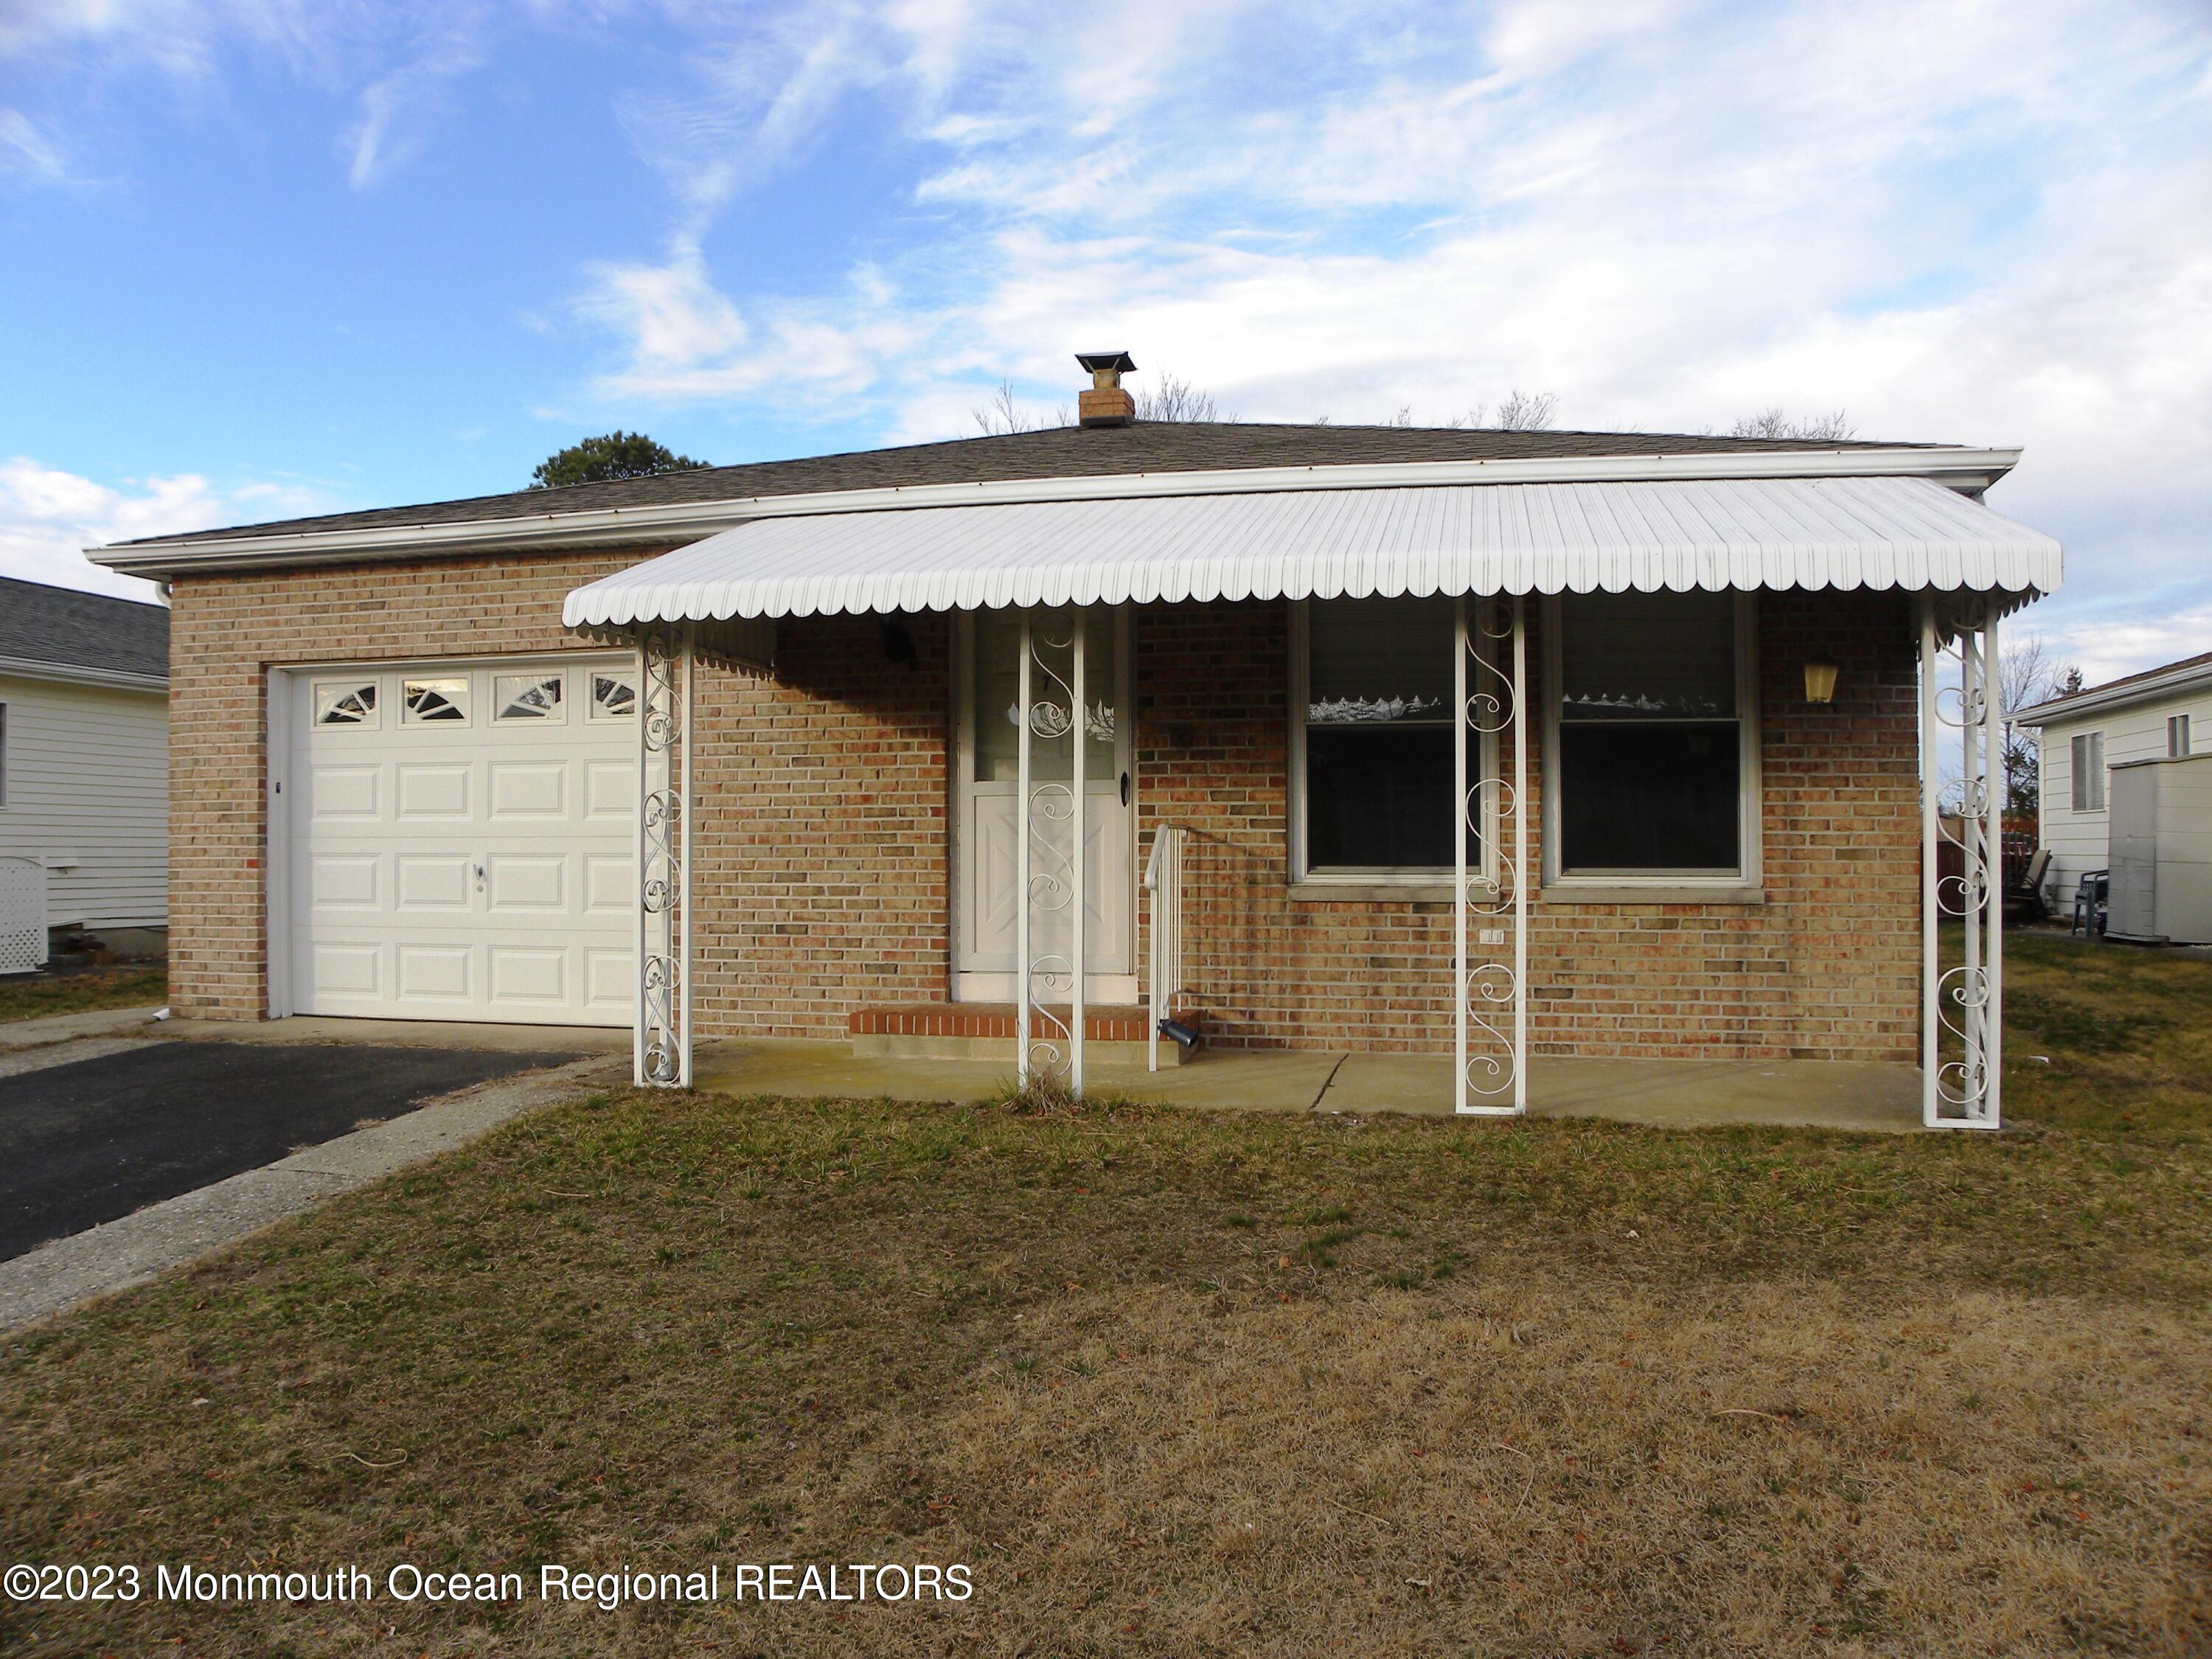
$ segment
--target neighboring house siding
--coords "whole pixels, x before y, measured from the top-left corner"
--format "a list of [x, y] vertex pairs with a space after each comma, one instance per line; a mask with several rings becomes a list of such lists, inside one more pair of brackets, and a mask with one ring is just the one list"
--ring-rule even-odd
[[[1908, 600], [1893, 593], [1766, 594], [1759, 599], [1765, 906], [1535, 902], [1530, 962], [1534, 1035], [1540, 1048], [1601, 1054], [1911, 1059], [1917, 1032], [1917, 702]], [[949, 987], [950, 619], [909, 618], [915, 660], [894, 660], [872, 617], [786, 621], [774, 681], [702, 668], [695, 705], [695, 1010], [699, 1034], [840, 1037], [854, 1007], [943, 999]], [[1194, 987], [1219, 1040], [1233, 1044], [1437, 1049], [1449, 1034], [1449, 906], [1430, 900], [1308, 899], [1285, 888], [1289, 627], [1282, 604], [1140, 607], [1134, 619], [1141, 838], [1169, 817], [1191, 825], [1186, 927]], [[428, 562], [177, 580], [173, 588], [172, 712], [175, 745], [172, 1001], [184, 1012], [252, 1019], [266, 1009], [264, 890], [265, 675], [271, 665], [605, 648], [559, 627], [560, 600], [571, 587], [643, 557], [641, 554]], [[1835, 703], [1816, 708], [1802, 701], [1802, 660], [1825, 650], [1844, 664]], [[1536, 754], [1530, 805], [1540, 820], [1542, 756]], [[1531, 699], [1541, 685], [1540, 637], [1528, 667]]]
[[166, 698], [155, 693], [0, 676], [0, 703], [5, 703], [4, 805], [0, 805], [0, 855], [27, 857], [46, 863], [49, 922], [99, 927], [160, 926], [167, 922], [167, 724]]
[[2073, 738], [2081, 733], [2103, 732], [2106, 769], [2132, 761], [2165, 757], [2168, 752], [2167, 717], [2183, 713], [2191, 716], [2193, 752], [2212, 750], [2212, 692], [2199, 690], [2054, 721], [2041, 729], [2040, 842], [2054, 854], [2046, 886], [2054, 891], [2062, 908], [2069, 908], [2081, 873], [2108, 867], [2108, 810], [2075, 811], [2073, 808]]

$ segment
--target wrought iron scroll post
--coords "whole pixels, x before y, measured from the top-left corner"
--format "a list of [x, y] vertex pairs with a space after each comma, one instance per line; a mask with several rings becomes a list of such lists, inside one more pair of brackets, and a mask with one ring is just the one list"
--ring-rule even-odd
[[634, 1081], [641, 1086], [688, 1087], [691, 1085], [691, 746], [690, 733], [694, 656], [691, 629], [688, 624], [650, 626], [638, 635], [636, 704], [639, 807], [635, 842], [637, 892], [635, 941], [636, 989], [634, 1012]]
[[[1084, 696], [1084, 617], [1078, 609], [1066, 629], [1051, 611], [1024, 611], [1019, 637], [1017, 795], [1016, 944], [1018, 1077], [1023, 1086], [1048, 1075], [1081, 1089], [1082, 1040], [1082, 860], [1084, 744], [1086, 735]], [[1066, 779], [1040, 775], [1035, 740], [1058, 741], [1064, 738], [1073, 746]], [[1064, 656], [1068, 669], [1065, 675], [1053, 664]]]
[[[1473, 614], [1465, 596], [1455, 604], [1454, 702], [1456, 710], [1452, 829], [1454, 846], [1455, 1111], [1462, 1115], [1516, 1115], [1527, 1110], [1527, 792], [1526, 645], [1523, 604], [1518, 595], [1478, 600]], [[1511, 959], [1475, 962], [1470, 950], [1470, 925], [1511, 916]], [[1514, 734], [1514, 776], [1509, 786], [1489, 762], [1496, 741], [1510, 726]], [[1487, 879], [1469, 864], [1469, 836], [1482, 851]], [[1480, 763], [1481, 777], [1469, 782], [1470, 749]], [[1514, 829], [1509, 854], [1502, 830], [1509, 820]], [[1510, 672], [1495, 660], [1510, 647]], [[1479, 948], [1495, 946], [1495, 936]]]
[[[1922, 841], [1923, 1118], [1925, 1127], [1995, 1129], [2001, 1126], [2002, 1031], [2002, 867], [2003, 785], [1998, 616], [1994, 599], [1966, 596], [1944, 607], [1934, 593], [1923, 593], [1920, 607]], [[1944, 825], [1940, 800], [1947, 731], [1958, 733], [1960, 779], [1960, 830], [1955, 835]], [[1961, 962], [1948, 969], [1942, 964], [1942, 925], [1948, 916], [1961, 921]], [[1938, 859], [1946, 843], [1958, 849], [1959, 875], [1943, 876]], [[1945, 711], [1945, 700], [1956, 696], [1956, 719]], [[1955, 672], [1956, 688], [1944, 683]]]
[[1033, 762], [1030, 720], [1031, 693], [1031, 617], [1026, 610], [1022, 613], [1018, 638], [1017, 708], [1018, 717], [1015, 849], [1016, 860], [1015, 975], [1017, 1001], [1017, 1073], [1018, 1085], [1026, 1089], [1031, 1080], [1031, 1020], [1030, 975], [1031, 919], [1030, 893], [1031, 778]]
[[1071, 1089], [1079, 1096], [1085, 1085], [1085, 872], [1086, 798], [1085, 761], [1090, 734], [1086, 683], [1086, 614], [1079, 606], [1073, 612], [1070, 686], [1073, 720], [1070, 727], [1073, 817], [1070, 828], [1070, 1019], [1068, 1028], [1067, 1070]]

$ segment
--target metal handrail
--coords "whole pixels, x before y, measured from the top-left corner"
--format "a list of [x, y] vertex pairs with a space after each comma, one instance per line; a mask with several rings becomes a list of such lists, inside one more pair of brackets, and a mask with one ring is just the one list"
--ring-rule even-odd
[[1182, 860], [1184, 831], [1182, 825], [1162, 823], [1155, 830], [1143, 878], [1144, 886], [1152, 896], [1148, 961], [1149, 1065], [1152, 1071], [1158, 1070], [1161, 1022], [1170, 1017], [1174, 1003], [1187, 989], [1182, 981]]

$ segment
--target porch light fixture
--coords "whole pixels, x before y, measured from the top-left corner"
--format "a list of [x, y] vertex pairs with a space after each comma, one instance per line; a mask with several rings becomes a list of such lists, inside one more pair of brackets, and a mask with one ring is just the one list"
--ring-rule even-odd
[[1808, 660], [1804, 666], [1805, 698], [1808, 703], [1824, 705], [1832, 703], [1840, 665], [1825, 653]]

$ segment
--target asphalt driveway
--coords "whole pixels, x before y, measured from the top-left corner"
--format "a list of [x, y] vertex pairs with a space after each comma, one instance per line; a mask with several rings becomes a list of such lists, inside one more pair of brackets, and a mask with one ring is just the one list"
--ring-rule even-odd
[[574, 1059], [574, 1052], [494, 1052], [447, 1048], [163, 1041], [0, 1079], [0, 1261], [348, 1133], [365, 1120], [392, 1118], [435, 1095]]

